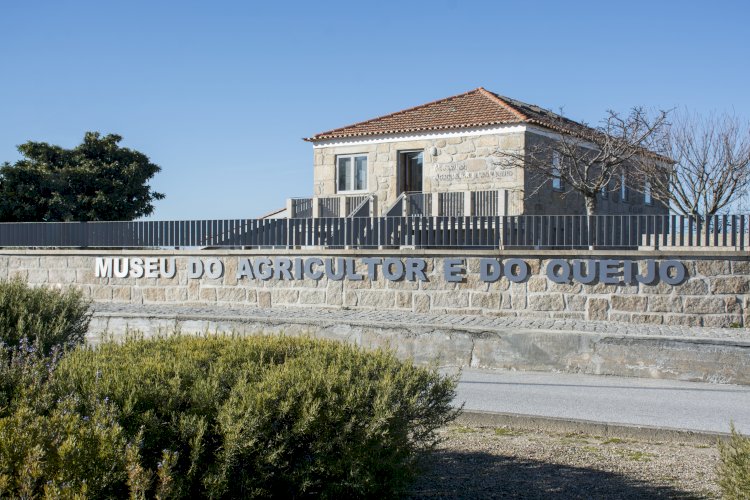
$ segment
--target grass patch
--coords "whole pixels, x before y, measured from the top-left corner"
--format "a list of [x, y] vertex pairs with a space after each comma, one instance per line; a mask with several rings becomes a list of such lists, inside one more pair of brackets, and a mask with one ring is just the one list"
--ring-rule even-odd
[[648, 462], [652, 460], [656, 455], [650, 453], [637, 450], [633, 450], [625, 449], [626, 450], [616, 449], [615, 453], [624, 458], [631, 461], [640, 462]]
[[621, 444], [627, 442], [623, 439], [619, 438], [609, 438], [601, 442], [602, 445], [617, 444]]
[[523, 434], [523, 432], [511, 428], [505, 427], [494, 428], [494, 434], [497, 436], [518, 436]]

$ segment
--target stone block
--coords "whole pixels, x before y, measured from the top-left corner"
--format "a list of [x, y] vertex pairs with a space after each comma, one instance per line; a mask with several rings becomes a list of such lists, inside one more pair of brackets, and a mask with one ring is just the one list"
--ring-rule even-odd
[[737, 297], [727, 297], [723, 300], [725, 300], [726, 312], [732, 314], [743, 314], [743, 309], [741, 300]]
[[54, 269], [68, 269], [68, 263], [66, 257], [54, 256], [45, 256], [39, 258], [39, 267], [47, 270]]
[[165, 292], [164, 288], [152, 287], [142, 288], [143, 300], [145, 302], [165, 302]]
[[91, 290], [91, 299], [98, 301], [111, 301], [113, 298], [113, 291], [112, 287], [104, 285], [106, 286], [93, 286]]
[[750, 292], [750, 277], [746, 276], [731, 276], [729, 277], [723, 277], [711, 279], [711, 293], [716, 294], [745, 294]]
[[589, 320], [608, 320], [608, 313], [610, 305], [608, 299], [594, 298], [589, 298], [587, 304], [587, 316]]
[[459, 153], [470, 153], [475, 151], [476, 147], [473, 141], [468, 140], [456, 145], [457, 151]]
[[268, 291], [257, 291], [258, 302], [258, 306], [262, 308], [270, 308], [272, 304], [271, 303], [271, 293]]
[[86, 284], [106, 284], [108, 280], [106, 277], [102, 278], [97, 278], [95, 275], [94, 270], [90, 269], [76, 269], [76, 282]]
[[76, 271], [72, 269], [53, 269], [48, 271], [48, 284], [58, 284], [65, 285], [72, 284], [76, 282]]
[[691, 297], [693, 296], [684, 298], [684, 310], [692, 314], [716, 314], [725, 312], [726, 304], [724, 298], [710, 297]]
[[31, 284], [45, 284], [49, 283], [49, 275], [47, 269], [29, 269], [26, 274], [26, 281]]
[[246, 291], [244, 288], [232, 287], [223, 287], [216, 289], [217, 301], [222, 302], [229, 302], [233, 303], [240, 302], [244, 302], [246, 299]]
[[497, 135], [483, 135], [478, 137], [476, 141], [478, 146], [484, 146], [484, 147], [488, 146], [492, 147], [493, 146], [497, 146], [499, 142]]
[[431, 302], [432, 308], [467, 308], [469, 305], [469, 292], [462, 291], [462, 292], [451, 291], [447, 292], [437, 292], [433, 293]]
[[238, 257], [228, 257], [224, 259], [225, 270], [224, 268], [223, 284], [229, 286], [234, 286], [238, 284], [238, 280], [236, 275], [238, 267]]
[[[705, 280], [695, 278], [697, 279], [691, 279], [680, 285], [674, 286], [674, 293], [678, 295], [708, 295], [708, 286]], [[660, 286], [670, 287], [664, 283], [660, 283]]]
[[217, 299], [216, 288], [210, 287], [201, 287], [199, 293], [199, 300], [202, 302], [216, 302]]
[[[415, 290], [419, 289], [419, 281], [410, 281], [404, 279], [396, 281], [385, 280], [387, 289], [396, 290]], [[368, 281], [362, 279], [361, 283], [368, 283]]]
[[535, 295], [528, 296], [528, 308], [534, 311], [561, 311], [565, 309], [564, 299], [562, 294], [555, 294], [547, 293], [549, 294]]
[[299, 289], [274, 289], [270, 291], [271, 295], [271, 300], [274, 305], [281, 304], [285, 305], [294, 304], [298, 302], [299, 298]]
[[414, 294], [413, 299], [414, 306], [413, 307], [413, 311], [417, 313], [425, 313], [429, 312], [430, 308], [430, 296], [426, 294], [418, 293], [420, 294]]
[[548, 291], [550, 292], [571, 293], [569, 294], [580, 293], [582, 290], [582, 284], [578, 283], [557, 283], [550, 281], [548, 285]]
[[629, 316], [631, 321], [635, 323], [648, 324], [662, 324], [664, 316], [660, 314], [633, 314]]
[[527, 289], [529, 293], [539, 292], [543, 292], [547, 290], [547, 284], [548, 278], [541, 276], [532, 276], [527, 282]]
[[737, 275], [750, 275], [750, 260], [734, 260], [731, 262], [732, 274]]
[[362, 307], [387, 308], [394, 307], [395, 301], [395, 292], [386, 290], [363, 290], [359, 292], [359, 301], [358, 305]]
[[681, 297], [677, 297], [658, 295], [648, 296], [648, 312], [657, 312], [678, 313], [683, 311], [683, 306]]
[[539, 259], [522, 259], [528, 264], [529, 270], [529, 276], [533, 276], [541, 274], [542, 265], [542, 261]]
[[617, 292], [617, 285], [605, 284], [599, 282], [592, 284], [584, 285], [583, 289], [585, 293], [590, 294], [613, 294]]
[[299, 294], [300, 303], [308, 305], [322, 305], [326, 303], [326, 291], [322, 289], [300, 289]]
[[508, 294], [503, 294], [503, 306], [505, 306], [507, 299], [509, 307], [515, 310], [519, 310], [526, 309], [528, 305], [528, 298], [527, 294], [523, 293], [512, 293]]
[[[504, 278], [502, 278], [492, 283], [488, 283], [488, 288], [487, 286], [488, 291], [505, 291], [509, 290], [510, 286], [510, 281]], [[545, 283], [545, 289], [546, 287], [546, 281]]]
[[696, 272], [701, 275], [708, 277], [714, 277], [724, 275], [728, 275], [731, 273], [729, 261], [723, 258], [719, 259], [697, 260], [695, 264]]
[[88, 269], [93, 270], [95, 265], [95, 260], [93, 257], [71, 256], [67, 256], [67, 268], [82, 269]]
[[[336, 287], [328, 286], [326, 289], [326, 298], [325, 302], [327, 305], [338, 306], [344, 305], [343, 299], [344, 293], [341, 287]], [[347, 292], [347, 294], [354, 295], [356, 298], [356, 294], [353, 292]]]
[[566, 306], [566, 310], [571, 311], [585, 311], [586, 309], [587, 297], [584, 295], [576, 294], [574, 295], [565, 295]]
[[187, 302], [188, 298], [188, 291], [187, 287], [180, 287], [175, 286], [171, 287], [165, 287], [165, 300], [170, 303], [178, 303]]
[[11, 256], [9, 260], [8, 266], [9, 270], [18, 269], [22, 269], [39, 268], [39, 257], [15, 256]]
[[[670, 294], [675, 291], [679, 288], [687, 285], [690, 281], [676, 287], [660, 281], [654, 284], [642, 285], [640, 289], [642, 293], [647, 294], [664, 294], [662, 295]], [[689, 291], [691, 287], [689, 287], [684, 290]], [[702, 281], [698, 280], [699, 284]]]
[[403, 309], [412, 309], [412, 298], [413, 294], [409, 291], [396, 291], [396, 307]]
[[727, 328], [732, 327], [740, 327], [743, 323], [743, 319], [741, 315], [734, 315], [723, 314], [719, 315], [706, 315], [702, 316], [702, 322], [705, 327]]
[[[124, 286], [112, 286], [112, 300], [119, 302], [129, 302], [131, 299], [131, 291], [130, 287]], [[184, 298], [187, 300], [187, 297]]]
[[344, 307], [354, 307], [358, 306], [359, 302], [358, 292], [352, 291], [344, 291], [342, 297]]
[[613, 310], [637, 312], [645, 312], [647, 308], [647, 298], [642, 296], [634, 296], [630, 295], [626, 296], [620, 295], [613, 295], [611, 298], [611, 306]]
[[499, 293], [487, 292], [472, 292], [470, 295], [470, 303], [471, 307], [476, 307], [476, 308], [492, 310], [499, 309], [501, 300], [501, 296]]
[[608, 320], [613, 322], [630, 323], [632, 322], [632, 318], [633, 314], [625, 312], [619, 312], [611, 311]]
[[668, 325], [677, 326], [689, 326], [694, 327], [702, 325], [702, 317], [697, 315], [665, 315], [664, 319], [664, 323]]
[[188, 301], [193, 302], [197, 302], [200, 298], [200, 286], [199, 282], [195, 280], [191, 280], [187, 285], [188, 297]]

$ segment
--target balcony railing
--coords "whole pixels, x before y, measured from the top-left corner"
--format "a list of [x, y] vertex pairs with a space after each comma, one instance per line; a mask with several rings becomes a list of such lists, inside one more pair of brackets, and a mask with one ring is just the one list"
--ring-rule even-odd
[[288, 214], [288, 218], [293, 219], [323, 218], [330, 217], [353, 217], [355, 212], [361, 216], [374, 216], [374, 211], [375, 195], [365, 194], [362, 195], [342, 195], [322, 197], [302, 198], [290, 198], [287, 204]]

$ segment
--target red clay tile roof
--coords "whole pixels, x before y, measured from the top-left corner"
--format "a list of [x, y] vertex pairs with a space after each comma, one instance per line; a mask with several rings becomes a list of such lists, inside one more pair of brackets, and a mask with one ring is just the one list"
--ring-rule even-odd
[[323, 132], [304, 140], [314, 142], [328, 139], [450, 129], [521, 123], [534, 124], [560, 131], [568, 131], [588, 129], [585, 125], [567, 119], [543, 108], [498, 95], [481, 87], [471, 91], [347, 126]]

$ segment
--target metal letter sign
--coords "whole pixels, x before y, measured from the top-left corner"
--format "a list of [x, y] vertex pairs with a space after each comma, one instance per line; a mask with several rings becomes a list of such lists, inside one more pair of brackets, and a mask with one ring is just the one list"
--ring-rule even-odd
[[[373, 257], [358, 258], [344, 257], [294, 257], [262, 257], [250, 258], [238, 257], [236, 276], [237, 280], [281, 280], [292, 281], [305, 279], [320, 280], [324, 278], [334, 281], [361, 281], [366, 277], [373, 282], [381, 277], [389, 281], [431, 281], [427, 271], [427, 260], [423, 258]], [[543, 273], [551, 282], [590, 284], [596, 282], [615, 285], [652, 285], [661, 282], [674, 286], [687, 280], [687, 269], [681, 261], [667, 260], [659, 262], [654, 260], [576, 259], [572, 260], [556, 258], [548, 261]], [[178, 271], [175, 258], [136, 257], [97, 257], [94, 264], [95, 277], [142, 278], [176, 278]], [[491, 283], [503, 279], [516, 283], [525, 282], [529, 277], [531, 265], [523, 259], [479, 258], [479, 277], [482, 282]], [[188, 258], [184, 270], [188, 279], [220, 279], [224, 276], [225, 262], [218, 257], [202, 258]], [[434, 273], [440, 271], [444, 280], [449, 283], [465, 282], [468, 273], [467, 258], [442, 258], [442, 266], [438, 266], [436, 257]]]

